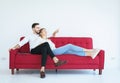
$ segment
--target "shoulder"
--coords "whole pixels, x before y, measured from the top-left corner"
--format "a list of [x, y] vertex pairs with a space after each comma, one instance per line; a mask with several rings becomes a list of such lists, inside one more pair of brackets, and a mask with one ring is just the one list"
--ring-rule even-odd
[[49, 39], [47, 39], [47, 41], [52, 41]]
[[28, 34], [23, 37], [26, 39], [30, 39], [34, 37], [34, 35], [32, 34]]
[[39, 37], [39, 35], [31, 33], [32, 34], [27, 35], [27, 37], [31, 38], [35, 37]]

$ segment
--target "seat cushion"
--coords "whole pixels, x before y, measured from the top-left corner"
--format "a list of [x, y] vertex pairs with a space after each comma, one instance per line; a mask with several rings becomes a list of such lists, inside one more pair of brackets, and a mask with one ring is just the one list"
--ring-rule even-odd
[[[21, 64], [26, 64], [35, 65], [33, 64], [37, 65], [40, 65], [41, 63], [41, 55], [34, 54], [28, 53], [20, 53], [18, 54], [17, 55], [15, 61], [15, 63], [20, 65]], [[50, 57], [48, 57], [47, 62], [50, 62], [48, 63], [46, 64], [53, 64], [53, 62]]]
[[58, 55], [57, 57], [62, 60], [67, 60], [69, 62], [66, 64], [76, 65], [74, 64], [79, 65], [88, 65], [89, 63], [89, 65], [93, 64], [98, 65], [99, 63], [99, 57], [97, 57], [93, 60], [91, 57], [87, 56], [81, 56], [70, 54], [65, 54], [63, 55]]
[[[65, 54], [63, 55], [56, 55], [59, 59], [63, 60], [67, 60], [68, 64], [67, 62], [67, 65], [88, 65], [89, 63], [89, 65], [93, 64], [98, 65], [99, 63], [99, 57], [97, 57], [93, 60], [91, 57], [87, 56], [81, 56], [70, 54]], [[41, 63], [41, 55], [26, 53], [20, 53], [18, 54], [17, 55], [15, 61], [15, 63], [20, 65], [21, 64], [31, 64], [34, 65], [32, 64], [40, 65]], [[48, 56], [47, 63], [47, 65], [54, 64], [53, 60]]]

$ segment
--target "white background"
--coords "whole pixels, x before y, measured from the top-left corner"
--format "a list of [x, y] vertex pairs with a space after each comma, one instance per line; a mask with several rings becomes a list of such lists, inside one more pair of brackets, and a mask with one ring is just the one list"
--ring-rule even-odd
[[119, 34], [120, 36], [120, 29], [119, 31], [120, 25], [120, 0], [0, 0], [0, 49], [1, 47], [0, 56], [0, 60], [6, 59], [7, 61], [9, 58], [8, 49], [16, 44], [21, 36], [27, 35], [32, 32], [31, 29], [31, 24], [35, 22], [39, 22], [41, 27], [46, 27], [49, 33], [50, 34], [59, 27], [60, 31], [57, 35], [58, 36], [68, 36], [87, 37], [91, 37], [93, 38], [94, 48], [100, 48], [105, 50], [105, 59], [106, 57], [105, 63], [106, 63], [105, 67], [109, 67], [110, 66], [115, 64], [113, 63], [118, 63], [118, 64], [114, 66], [117, 66], [117, 68], [120, 63], [118, 60], [120, 57], [120, 51], [119, 53], [120, 47], [120, 39]]

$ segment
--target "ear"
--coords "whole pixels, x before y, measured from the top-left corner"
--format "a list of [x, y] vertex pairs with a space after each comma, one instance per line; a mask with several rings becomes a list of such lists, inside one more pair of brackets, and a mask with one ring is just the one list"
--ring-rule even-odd
[[34, 28], [31, 29], [34, 30]]

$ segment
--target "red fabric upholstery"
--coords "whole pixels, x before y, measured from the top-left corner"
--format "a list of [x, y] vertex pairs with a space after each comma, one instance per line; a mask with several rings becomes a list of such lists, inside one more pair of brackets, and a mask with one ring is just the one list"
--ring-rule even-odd
[[[64, 65], [59, 67], [55, 67], [53, 62], [51, 58], [49, 57], [48, 56], [46, 68], [49, 69], [99, 69], [99, 74], [102, 74], [102, 69], [104, 69], [104, 50], [101, 50], [95, 59], [90, 58], [92, 57], [85, 56], [81, 56], [70, 54], [58, 55], [57, 57], [62, 60], [67, 60], [68, 62], [68, 63]], [[9, 68], [12, 69], [12, 74], [14, 73], [14, 69], [38, 69], [40, 68], [41, 60], [41, 55], [37, 55], [33, 54], [30, 53], [29, 44], [28, 42], [27, 44], [26, 44], [19, 49], [17, 50], [10, 50], [10, 63]], [[50, 38], [56, 45], [56, 47], [62, 46], [69, 43], [80, 46], [86, 48], [90, 49], [93, 48], [92, 38], [88, 37], [52, 37], [54, 38]], [[19, 40], [21, 40], [25, 37], [23, 37]]]
[[[30, 43], [27, 43], [19, 49], [19, 52], [24, 53], [30, 53], [29, 44]], [[20, 40], [21, 41], [24, 37], [21, 37]]]

